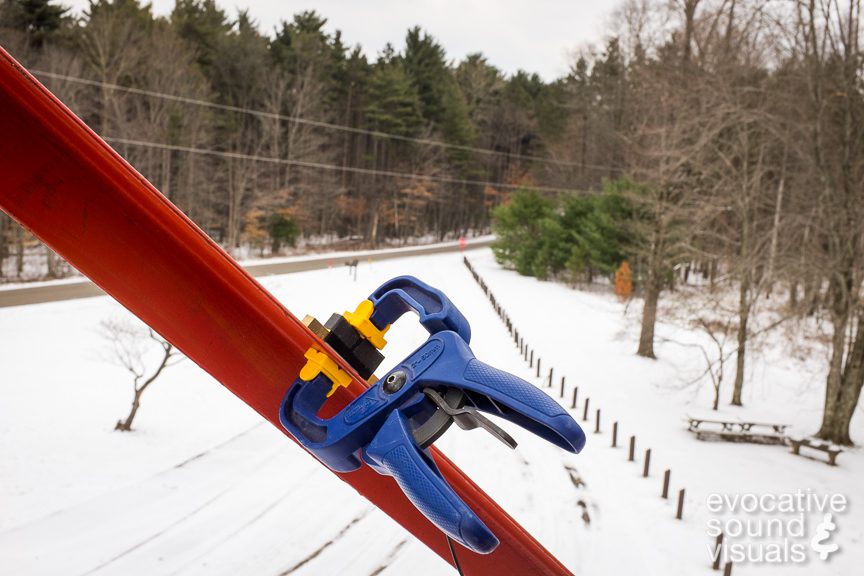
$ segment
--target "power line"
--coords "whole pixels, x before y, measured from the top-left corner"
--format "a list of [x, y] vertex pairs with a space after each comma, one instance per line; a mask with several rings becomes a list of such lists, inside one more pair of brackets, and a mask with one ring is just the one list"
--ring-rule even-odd
[[486, 186], [497, 188], [515, 189], [526, 187], [543, 192], [580, 194], [577, 190], [556, 187], [516, 184], [470, 179], [464, 179], [441, 176], [428, 175], [327, 164], [314, 162], [253, 155], [154, 142], [103, 136], [102, 138], [107, 142], [126, 145], [143, 147], [236, 159], [278, 164], [334, 171], [341, 171], [369, 175], [377, 175], [414, 180], [419, 180], [458, 184]]
[[364, 129], [259, 110], [252, 109], [160, 92], [92, 80], [40, 70], [30, 70], [33, 74], [40, 76], [140, 95], [232, 112], [247, 114], [263, 118], [290, 122], [320, 128], [330, 129], [349, 133], [360, 134], [389, 139], [470, 152], [538, 162], [575, 168], [588, 168], [604, 170], [621, 168], [617, 166], [605, 165], [585, 164], [542, 157], [449, 143], [428, 139], [412, 137]]

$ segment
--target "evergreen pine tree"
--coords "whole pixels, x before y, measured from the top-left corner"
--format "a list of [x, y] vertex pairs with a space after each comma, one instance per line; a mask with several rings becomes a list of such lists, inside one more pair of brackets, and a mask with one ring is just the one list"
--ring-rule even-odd
[[44, 45], [46, 39], [59, 30], [68, 19], [69, 8], [56, 3], [52, 0], [15, 0], [7, 2], [11, 23], [13, 27], [24, 32], [28, 43], [31, 47], [40, 48]]

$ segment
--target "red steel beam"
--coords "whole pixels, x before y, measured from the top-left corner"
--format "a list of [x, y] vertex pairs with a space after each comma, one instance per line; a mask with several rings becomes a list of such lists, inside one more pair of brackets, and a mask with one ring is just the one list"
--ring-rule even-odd
[[[304, 363], [303, 353], [314, 342], [326, 346], [165, 197], [0, 47], [0, 208], [34, 234], [280, 430], [278, 411], [283, 396]], [[447, 458], [433, 448], [434, 457], [447, 481], [502, 542], [492, 554], [481, 556], [457, 545], [457, 555], [465, 573], [472, 576], [512, 574], [563, 575], [571, 573]], [[416, 510], [391, 478], [382, 476], [364, 465], [359, 471], [338, 475], [447, 561], [452, 562], [444, 535]], [[363, 390], [362, 380], [343, 361], [339, 364], [355, 377], [351, 386], [333, 398], [342, 407]]]

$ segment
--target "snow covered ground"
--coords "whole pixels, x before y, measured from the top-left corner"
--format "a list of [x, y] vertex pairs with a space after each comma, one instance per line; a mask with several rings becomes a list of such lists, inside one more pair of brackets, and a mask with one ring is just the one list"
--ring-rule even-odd
[[[128, 314], [107, 296], [0, 310], [0, 573], [17, 575], [322, 574], [452, 574], [453, 570], [187, 360], [173, 367], [146, 393], [132, 434], [112, 431], [116, 420], [126, 415], [131, 397], [128, 374], [105, 360], [107, 346], [99, 334], [100, 321]], [[634, 357], [638, 328], [636, 306], [627, 310], [610, 295], [580, 292], [499, 269], [487, 248], [467, 253], [527, 340], [557, 376], [566, 375], [568, 405], [573, 384], [579, 385], [579, 418], [585, 397], [602, 412], [602, 434], [593, 434], [593, 423], [584, 423], [590, 439], [582, 455], [568, 455], [512, 426], [506, 426], [521, 445], [512, 453], [484, 433], [451, 430], [437, 444], [576, 574], [711, 575], [709, 522], [716, 519], [739, 521], [792, 520], [794, 515], [765, 512], [713, 512], [707, 507], [710, 494], [727, 497], [727, 509], [736, 494], [777, 495], [799, 491], [820, 497], [837, 493], [848, 499], [847, 509], [833, 516], [837, 529], [824, 541], [841, 547], [824, 562], [808, 545], [822, 514], [806, 513], [806, 534], [788, 540], [807, 549], [805, 563], [737, 562], [733, 574], [858, 574], [864, 558], [864, 457], [857, 449], [840, 454], [838, 468], [791, 455], [786, 447], [699, 442], [686, 430], [685, 414], [707, 411], [711, 388], [683, 385], [700, 371], [700, 352], [681, 344], [701, 337], [673, 324], [659, 325], [658, 362]], [[539, 384], [457, 253], [361, 264], [356, 283], [340, 268], [264, 278], [263, 283], [296, 314], [327, 318], [331, 312], [350, 309], [383, 281], [395, 275], [412, 274], [444, 290], [473, 323], [472, 347], [479, 358]], [[779, 342], [755, 356], [744, 408], [725, 415], [779, 419], [808, 434], [818, 426], [823, 358], [792, 360]], [[406, 317], [390, 331], [384, 371], [424, 339], [423, 329]], [[675, 504], [659, 497], [663, 469], [672, 468], [672, 494], [686, 487], [684, 521], [674, 520]], [[612, 421], [619, 421], [619, 445], [637, 435], [637, 463], [627, 462], [626, 447], [610, 448]], [[783, 538], [744, 536], [732, 540], [757, 547]], [[643, 451], [652, 448], [650, 478], [641, 478]], [[864, 443], [864, 417], [857, 415], [853, 437]]]

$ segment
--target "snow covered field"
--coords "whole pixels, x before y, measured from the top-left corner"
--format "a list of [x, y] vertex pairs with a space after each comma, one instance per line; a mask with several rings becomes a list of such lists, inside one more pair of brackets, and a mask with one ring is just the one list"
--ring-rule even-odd
[[[132, 434], [113, 432], [115, 420], [126, 415], [131, 397], [128, 373], [104, 360], [107, 346], [99, 334], [99, 322], [127, 314], [107, 296], [82, 300], [0, 309], [0, 571], [4, 574], [136, 575], [203, 574], [297, 575], [452, 574], [453, 570], [187, 360], [170, 369], [146, 394]], [[806, 513], [806, 534], [788, 540], [807, 549], [805, 563], [752, 562], [734, 565], [733, 574], [857, 575], [864, 560], [864, 457], [858, 449], [842, 453], [837, 468], [791, 455], [786, 447], [696, 441], [686, 429], [685, 414], [705, 413], [710, 405], [710, 385], [697, 389], [681, 384], [700, 371], [700, 352], [671, 342], [657, 346], [658, 362], [635, 357], [638, 305], [627, 311], [611, 295], [580, 292], [499, 269], [487, 248], [467, 254], [533, 348], [556, 373], [567, 377], [567, 404], [574, 384], [579, 386], [579, 417], [585, 396], [602, 412], [602, 434], [593, 434], [593, 422], [584, 424], [590, 438], [582, 455], [568, 455], [511, 425], [505, 426], [521, 445], [512, 453], [487, 434], [452, 429], [437, 444], [576, 574], [711, 575], [709, 521], [791, 519], [790, 515], [737, 511], [725, 514], [708, 509], [709, 495], [727, 496], [727, 507], [736, 494], [777, 495], [799, 491], [821, 497], [837, 493], [848, 499], [847, 509], [834, 515], [837, 529], [827, 541], [841, 547], [824, 562], [808, 545], [822, 513]], [[351, 309], [386, 278], [410, 273], [445, 291], [473, 324], [472, 347], [479, 358], [539, 384], [457, 253], [360, 264], [357, 283], [341, 268], [264, 278], [262, 282], [298, 316], [308, 313], [325, 320], [331, 312]], [[795, 361], [777, 344], [754, 357], [752, 384], [745, 389], [745, 408], [724, 415], [789, 422], [802, 434], [812, 433], [819, 423], [823, 358]], [[423, 340], [425, 332], [408, 316], [390, 330], [384, 371]], [[660, 499], [662, 470], [672, 469], [672, 494], [686, 487], [684, 521], [674, 520], [675, 502]], [[610, 448], [611, 422], [619, 421], [619, 447], [634, 433], [637, 437], [637, 463], [627, 462], [626, 447]], [[659, 324], [660, 338], [680, 343], [700, 337], [672, 324]], [[734, 541], [755, 546], [780, 541], [778, 537], [742, 536]], [[641, 478], [644, 449], [652, 448], [650, 477]], [[858, 413], [852, 438], [864, 443], [864, 418]]]

